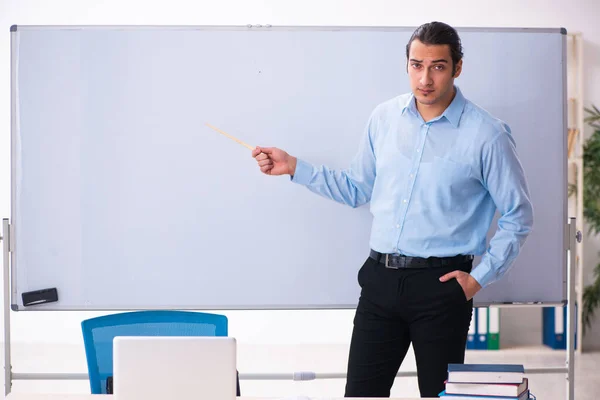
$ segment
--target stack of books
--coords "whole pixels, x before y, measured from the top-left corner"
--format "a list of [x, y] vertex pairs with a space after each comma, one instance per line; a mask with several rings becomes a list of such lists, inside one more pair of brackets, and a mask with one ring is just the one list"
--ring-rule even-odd
[[475, 399], [488, 400], [528, 400], [530, 396], [528, 384], [528, 379], [525, 377], [523, 365], [511, 364], [448, 364], [448, 378], [445, 385], [445, 390], [440, 393], [439, 396], [451, 400], [471, 400]]

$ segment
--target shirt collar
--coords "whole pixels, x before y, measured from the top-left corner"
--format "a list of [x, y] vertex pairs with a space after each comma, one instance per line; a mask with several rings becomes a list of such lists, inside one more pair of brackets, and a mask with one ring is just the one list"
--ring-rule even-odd
[[418, 112], [416, 108], [415, 99], [414, 94], [411, 93], [404, 105], [403, 103], [402, 106], [402, 114], [404, 115], [407, 110], [409, 111], [416, 116], [419, 116]]
[[451, 103], [446, 109], [442, 115], [456, 128], [458, 127], [465, 105], [466, 101], [459, 88], [455, 85], [456, 93], [454, 98]]
[[[438, 119], [444, 117], [456, 128], [458, 127], [466, 102], [466, 100], [458, 86], [455, 86], [456, 93], [454, 98], [450, 105], [446, 109]], [[411, 94], [404, 105], [403, 103], [402, 112], [403, 116], [407, 109], [415, 116], [419, 116], [418, 109], [417, 111], [416, 104], [414, 94]]]

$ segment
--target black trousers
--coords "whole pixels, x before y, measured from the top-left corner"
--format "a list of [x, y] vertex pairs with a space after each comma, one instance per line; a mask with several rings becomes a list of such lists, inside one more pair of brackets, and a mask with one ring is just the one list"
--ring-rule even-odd
[[438, 278], [453, 270], [471, 271], [472, 261], [451, 266], [414, 269], [390, 269], [368, 257], [358, 274], [361, 293], [355, 316], [349, 356], [345, 397], [389, 397], [395, 376], [412, 342], [417, 366], [418, 383], [421, 397], [436, 397], [444, 389], [448, 363], [463, 363], [469, 326], [471, 320], [473, 304], [472, 300], [467, 301], [460, 284], [454, 279], [441, 283]]

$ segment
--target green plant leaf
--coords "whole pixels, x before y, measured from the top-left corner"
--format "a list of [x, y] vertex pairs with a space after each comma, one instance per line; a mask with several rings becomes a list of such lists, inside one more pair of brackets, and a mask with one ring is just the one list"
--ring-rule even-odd
[[[597, 235], [600, 231], [600, 116], [600, 110], [592, 104], [592, 108], [585, 108], [586, 113], [590, 114], [583, 120], [596, 130], [585, 143], [583, 150], [583, 173], [584, 177], [583, 198], [583, 215], [588, 224], [590, 233]], [[583, 298], [582, 311], [582, 330], [584, 336], [588, 327], [590, 328], [597, 308], [600, 307], [600, 263], [594, 269], [595, 279], [593, 283], [585, 287], [582, 294]], [[571, 191], [571, 185], [569, 185], [569, 191]]]
[[583, 331], [583, 335], [585, 335], [587, 329], [591, 327], [592, 321], [597, 307], [600, 306], [600, 264], [598, 264], [595, 269], [594, 273], [596, 277], [595, 281], [593, 284], [586, 286], [583, 292], [582, 325]]

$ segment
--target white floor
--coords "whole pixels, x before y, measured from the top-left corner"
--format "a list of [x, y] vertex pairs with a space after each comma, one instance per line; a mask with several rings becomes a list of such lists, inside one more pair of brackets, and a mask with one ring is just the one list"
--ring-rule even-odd
[[[252, 396], [285, 397], [299, 395], [315, 397], [343, 397], [345, 379], [319, 379], [311, 381], [291, 381], [292, 372], [303, 371], [338, 373], [345, 373], [348, 345], [246, 345], [241, 342], [238, 346], [238, 368], [241, 373], [275, 373], [290, 372], [290, 380], [267, 381], [263, 380], [241, 380], [242, 396]], [[70, 345], [12, 343], [12, 373], [86, 373], [85, 355], [78, 345]], [[566, 353], [542, 347], [508, 349], [496, 351], [467, 351], [467, 362], [516, 363], [524, 364], [526, 368], [553, 367], [565, 367]], [[597, 400], [600, 395], [600, 352], [575, 355], [575, 400]], [[89, 393], [89, 386], [86, 380], [61, 380], [41, 381], [13, 379], [12, 392]], [[566, 399], [566, 378], [563, 373], [557, 374], [529, 374], [530, 388], [539, 400]], [[419, 397], [415, 376], [396, 378], [391, 397]], [[411, 350], [401, 370], [406, 371], [415, 371], [414, 357]]]

